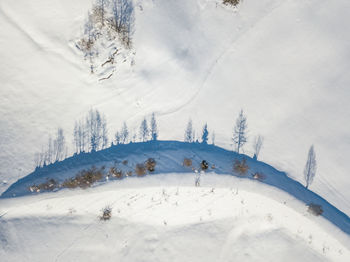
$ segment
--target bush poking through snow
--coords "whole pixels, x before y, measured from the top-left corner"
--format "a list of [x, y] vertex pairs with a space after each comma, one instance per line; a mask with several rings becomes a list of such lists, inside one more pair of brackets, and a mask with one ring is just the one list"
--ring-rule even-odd
[[188, 167], [192, 166], [192, 160], [188, 158], [184, 158], [183, 162], [183, 166]]
[[146, 169], [150, 172], [154, 172], [155, 170], [156, 162], [154, 158], [148, 158], [146, 162], [145, 163]]
[[256, 172], [256, 173], [252, 175], [254, 179], [259, 180], [263, 180], [267, 177], [262, 173], [260, 172]]
[[207, 161], [205, 160], [204, 159], [201, 163], [201, 169], [203, 170], [207, 170], [209, 167], [209, 165]]
[[146, 173], [146, 168], [144, 164], [142, 163], [138, 163], [140, 164], [136, 164], [135, 168], [135, 172], [137, 176], [144, 176]]
[[236, 6], [240, 3], [240, 0], [223, 0], [223, 2], [225, 5], [229, 5]]
[[98, 169], [94, 166], [89, 169], [80, 171], [74, 178], [67, 179], [63, 182], [62, 187], [70, 188], [74, 188], [79, 187], [84, 189], [91, 186], [92, 185], [96, 182], [100, 180], [104, 177], [104, 167], [102, 167]]
[[104, 207], [101, 211], [102, 213], [102, 215], [100, 216], [100, 220], [101, 220], [105, 221], [110, 219], [112, 215], [112, 208], [109, 206]]
[[57, 181], [53, 179], [49, 179], [47, 182], [39, 184], [40, 185], [35, 185], [35, 184], [29, 187], [29, 189], [31, 192], [35, 192], [39, 193], [41, 191], [51, 191], [58, 187], [59, 187], [59, 185]]
[[124, 177], [123, 171], [118, 169], [115, 167], [111, 167], [109, 171], [109, 174], [113, 177], [120, 179]]
[[245, 175], [247, 172], [249, 168], [249, 167], [246, 163], [246, 159], [243, 158], [241, 161], [237, 159], [234, 164], [233, 168], [235, 172], [241, 175]]
[[308, 206], [308, 212], [316, 216], [318, 216], [322, 214], [323, 212], [322, 206], [317, 204], [311, 203]]

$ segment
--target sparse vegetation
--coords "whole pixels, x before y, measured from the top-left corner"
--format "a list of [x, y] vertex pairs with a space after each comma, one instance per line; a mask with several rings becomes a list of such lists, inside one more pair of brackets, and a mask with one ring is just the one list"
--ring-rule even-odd
[[242, 1], [240, 0], [223, 0], [223, 2], [225, 5], [229, 5], [236, 6]]
[[[98, 47], [105, 45], [105, 43], [113, 43], [113, 49], [109, 52], [105, 62], [100, 66], [102, 67], [107, 63], [114, 64], [117, 57], [117, 53], [123, 48], [127, 50], [130, 50], [132, 46], [132, 38], [134, 22], [134, 8], [132, 0], [96, 0], [92, 7], [88, 12], [87, 18], [84, 27], [83, 35], [76, 41], [76, 47], [84, 54], [84, 58], [89, 60], [91, 73], [95, 73], [99, 66], [95, 64], [94, 59], [102, 55]], [[110, 77], [102, 78], [99, 80], [107, 79]]]
[[120, 179], [124, 177], [124, 175], [123, 171], [118, 169], [115, 167], [111, 167], [109, 171], [109, 175], [116, 178]]
[[233, 168], [234, 172], [238, 173], [240, 175], [245, 175], [247, 172], [249, 168], [249, 167], [246, 162], [246, 160], [244, 157], [241, 161], [237, 159], [235, 160]]
[[259, 180], [263, 180], [267, 177], [262, 173], [260, 172], [256, 172], [252, 175], [254, 179]]
[[29, 187], [29, 190], [32, 192], [36, 192], [38, 193], [42, 191], [51, 191], [58, 187], [59, 187], [59, 183], [55, 180], [53, 179], [49, 179], [47, 182], [39, 184], [40, 185], [35, 185], [35, 184]]
[[203, 170], [207, 170], [209, 166], [208, 162], [205, 160], [204, 159], [201, 163], [201, 169]]
[[137, 176], [144, 176], [146, 173], [146, 168], [144, 164], [142, 163], [138, 163], [140, 164], [136, 164], [135, 168], [135, 172]]
[[112, 208], [109, 206], [104, 207], [101, 211], [103, 213], [101, 214], [100, 219], [101, 220], [105, 221], [110, 219], [112, 215]]
[[96, 182], [100, 180], [104, 177], [104, 167], [98, 168], [94, 166], [89, 169], [80, 171], [75, 177], [68, 179], [67, 179], [62, 183], [62, 187], [71, 188], [75, 188], [79, 187], [84, 189], [91, 186]]
[[192, 165], [192, 160], [188, 158], [184, 158], [183, 162], [183, 166], [187, 167], [191, 167]]
[[322, 206], [317, 204], [311, 203], [308, 206], [308, 212], [316, 216], [322, 215], [323, 211], [323, 210]]
[[146, 169], [150, 172], [154, 172], [155, 170], [156, 162], [154, 158], [148, 158], [145, 163], [145, 165]]

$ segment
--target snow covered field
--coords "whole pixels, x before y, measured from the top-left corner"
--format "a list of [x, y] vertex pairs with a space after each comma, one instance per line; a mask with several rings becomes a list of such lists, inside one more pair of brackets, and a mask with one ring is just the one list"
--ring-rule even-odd
[[[213, 261], [247, 260], [260, 261], [350, 261], [349, 245], [350, 183], [348, 178], [350, 149], [350, 76], [348, 72], [350, 64], [350, 2], [346, 0], [245, 0], [236, 8], [222, 5], [221, 0], [134, 0], [135, 21], [131, 50], [121, 49], [117, 42], [99, 42], [96, 69], [91, 75], [89, 62], [77, 48], [77, 43], [82, 36], [88, 12], [92, 7], [92, 1], [80, 0], [0, 0], [0, 187], [0, 259], [6, 261], [99, 261]], [[198, 137], [204, 124], [208, 123], [209, 133], [215, 132], [217, 145], [232, 151], [232, 132], [238, 112], [243, 108], [248, 118], [248, 142], [241, 153], [252, 156], [252, 143], [256, 135], [264, 136], [264, 146], [258, 162], [248, 158], [249, 178], [256, 172], [263, 172], [267, 177], [262, 181], [232, 177], [232, 159], [244, 157], [217, 147], [166, 141], [159, 142], [159, 152], [147, 144], [135, 143], [90, 154], [82, 154], [34, 171], [34, 154], [41, 151], [48, 139], [59, 127], [63, 128], [69, 146], [68, 155], [73, 155], [72, 143], [74, 122], [82, 118], [92, 107], [106, 114], [110, 140], [125, 120], [132, 135], [137, 134], [142, 120], [154, 112], [157, 118], [161, 140], [182, 140], [187, 122], [191, 117]], [[156, 175], [100, 183], [95, 187], [84, 190], [60, 190], [31, 196], [28, 187], [53, 177], [60, 182], [93, 165], [111, 167], [116, 160], [129, 159], [124, 171], [149, 157], [157, 159]], [[201, 187], [194, 187], [194, 173], [182, 166], [183, 157], [189, 157], [198, 165], [204, 158], [217, 166], [202, 178]], [[312, 143], [315, 147], [318, 168], [315, 179], [308, 191], [304, 187], [303, 171], [308, 150]], [[306, 209], [310, 200], [323, 205], [324, 216], [312, 216]], [[106, 55], [116, 48], [120, 50], [112, 67], [103, 67]], [[100, 222], [101, 209], [108, 205], [112, 206], [112, 219]], [[112, 72], [111, 78], [100, 81]]]
[[[3, 62], [0, 66], [0, 178], [2, 191], [19, 178], [33, 170], [34, 153], [39, 151], [57, 127], [62, 127], [70, 141], [74, 123], [92, 107], [96, 107], [107, 115], [111, 137], [124, 121], [136, 132], [142, 118], [154, 112], [158, 116], [161, 139], [182, 139], [184, 128], [189, 117], [193, 119], [198, 134], [204, 122], [208, 122], [210, 131], [215, 130], [217, 144], [231, 149], [231, 133], [238, 111], [243, 107], [248, 117], [250, 143], [255, 135], [262, 134], [265, 138], [265, 145], [261, 158], [301, 182], [308, 148], [311, 144], [315, 145], [318, 163], [318, 173], [311, 188], [350, 215], [350, 193], [347, 173], [350, 168], [347, 158], [350, 154], [350, 127], [348, 123], [350, 108], [348, 101], [350, 78], [347, 72], [349, 67], [349, 18], [350, 2], [346, 0], [329, 1], [251, 0], [244, 1], [237, 10], [223, 6], [217, 0], [188, 0], [168, 1], [152, 0], [134, 1], [135, 11], [135, 27], [133, 45], [135, 65], [117, 64], [117, 73], [107, 81], [98, 81], [97, 75], [91, 75], [84, 60], [74, 44], [82, 32], [87, 12], [91, 7], [91, 1], [50, 0], [16, 1], [2, 0], [0, 4], [0, 58]], [[252, 153], [249, 143], [245, 148], [245, 153]]]
[[[143, 178], [130, 178], [85, 190], [64, 190], [54, 193], [46, 193], [35, 196], [1, 200], [0, 247], [0, 255], [3, 261], [131, 261], [283, 261], [348, 261], [350, 257], [349, 237], [322, 217], [316, 217], [307, 212], [304, 204], [282, 191], [258, 182], [224, 175], [206, 174], [202, 176], [201, 187], [194, 187], [194, 174], [178, 174], [172, 174], [147, 176]], [[100, 221], [101, 209], [107, 206], [112, 207], [112, 216], [110, 220]]]

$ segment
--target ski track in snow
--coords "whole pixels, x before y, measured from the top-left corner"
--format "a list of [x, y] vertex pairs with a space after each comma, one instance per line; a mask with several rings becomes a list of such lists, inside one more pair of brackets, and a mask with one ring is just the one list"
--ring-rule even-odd
[[[197, 86], [199, 86], [192, 96], [185, 101], [180, 105], [174, 108], [165, 111], [159, 112], [160, 117], [161, 116], [170, 115], [175, 113], [183, 109], [187, 106], [191, 104], [199, 94], [204, 88], [207, 82], [210, 78], [215, 69], [216, 66], [220, 64], [221, 60], [229, 53], [233, 51], [233, 45], [237, 42], [243, 37], [251, 31], [253, 30], [256, 25], [262, 21], [277, 9], [281, 6], [285, 4], [287, 2], [280, 2], [277, 6], [273, 7], [270, 11], [261, 17], [251, 25], [243, 32], [231, 41], [213, 61], [205, 72], [203, 79], [199, 82], [202, 82]], [[186, 99], [184, 96], [184, 100]]]
[[[64, 61], [69, 65], [77, 70], [82, 71], [82, 66], [76, 62], [70, 59], [66, 55], [61, 52], [56, 51], [52, 48], [47, 47], [38, 40], [36, 39], [35, 34], [37, 34], [37, 32], [31, 34], [29, 29], [27, 29], [14, 19], [14, 15], [6, 13], [2, 7], [0, 5], [0, 14], [2, 13], [3, 16], [6, 20], [10, 24], [22, 34], [25, 38], [29, 40], [29, 41], [38, 51], [47, 53], [54, 56]], [[39, 36], [44, 39], [46, 37], [43, 35]], [[50, 42], [49, 40], [45, 40], [47, 41], [43, 41], [46, 43]], [[72, 51], [71, 55], [74, 57], [75, 55]]]

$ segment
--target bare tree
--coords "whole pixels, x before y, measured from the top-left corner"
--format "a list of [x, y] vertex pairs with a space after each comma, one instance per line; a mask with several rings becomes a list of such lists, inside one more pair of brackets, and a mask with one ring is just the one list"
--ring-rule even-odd
[[264, 138], [260, 135], [259, 134], [256, 138], [255, 136], [254, 145], [254, 157], [252, 157], [256, 160], [257, 160], [261, 149], [263, 145]]
[[236, 121], [236, 124], [234, 128], [233, 141], [236, 146], [237, 153], [239, 154], [240, 150], [247, 141], [246, 133], [247, 125], [247, 120], [243, 112], [243, 110], [241, 110], [238, 117]]
[[53, 161], [53, 157], [54, 153], [53, 148], [53, 143], [51, 135], [50, 134], [48, 141], [47, 147], [47, 151], [45, 153], [45, 159], [44, 164], [47, 165], [51, 164]]
[[53, 159], [54, 163], [56, 161], [64, 160], [66, 156], [66, 147], [64, 134], [62, 128], [58, 128], [55, 139], [53, 141]]
[[120, 133], [121, 138], [121, 142], [122, 144], [126, 144], [128, 142], [129, 134], [128, 128], [126, 124], [126, 121], [125, 123], [124, 121], [123, 126]]
[[148, 140], [149, 136], [149, 131], [147, 121], [145, 117], [141, 123], [140, 128], [140, 138], [142, 142], [144, 142]]
[[35, 167], [42, 167], [45, 163], [45, 151], [42, 147], [41, 152], [39, 152], [35, 153], [34, 157]]
[[212, 144], [215, 145], [215, 137], [216, 139], [215, 131], [212, 131], [212, 135], [211, 140], [212, 138]]
[[316, 159], [316, 155], [314, 150], [314, 146], [312, 145], [309, 150], [307, 160], [304, 171], [304, 176], [306, 183], [306, 188], [308, 188], [310, 186], [313, 181], [314, 177], [316, 173], [317, 166]]
[[104, 26], [105, 23], [106, 9], [109, 3], [109, 1], [107, 0], [97, 0], [96, 2], [96, 6], [95, 8], [100, 17], [102, 26]]
[[88, 151], [88, 148], [89, 144], [87, 140], [88, 131], [85, 122], [82, 120], [80, 120], [75, 122], [73, 137], [74, 135], [74, 139], [75, 153], [79, 154], [79, 153], [83, 152]]
[[105, 116], [101, 114], [98, 110], [95, 110], [91, 109], [88, 114], [86, 118], [86, 124], [87, 138], [89, 142], [89, 149], [92, 151], [96, 151], [102, 149], [106, 147], [108, 143], [107, 124], [107, 122]]
[[187, 142], [191, 142], [189, 143], [193, 142], [194, 138], [194, 132], [192, 124], [192, 120], [190, 118], [189, 121], [188, 121], [184, 136], [184, 141]]
[[121, 135], [119, 131], [118, 130], [115, 134], [114, 143], [116, 145], [120, 144], [121, 142]]
[[130, 36], [132, 32], [132, 28], [134, 23], [134, 9], [133, 4], [131, 0], [113, 0], [112, 3], [112, 8], [113, 18], [112, 18], [114, 29], [115, 27], [116, 32], [120, 33], [122, 37], [123, 42], [128, 46], [130, 46], [131, 40], [130, 42], [131, 38]]
[[102, 115], [101, 122], [101, 127], [102, 131], [101, 129], [102, 143], [102, 149], [104, 149], [108, 147], [108, 136], [107, 123], [106, 119], [104, 115]]
[[209, 135], [207, 123], [203, 126], [202, 137], [202, 142], [203, 144], [207, 144], [208, 142], [208, 135]]
[[151, 134], [151, 140], [156, 141], [158, 138], [158, 131], [157, 124], [155, 116], [155, 113], [152, 113], [150, 132]]
[[[89, 55], [91, 66], [93, 62], [93, 60], [92, 62], [93, 54], [93, 48], [94, 42], [96, 37], [94, 29], [94, 25], [92, 19], [92, 15], [89, 11], [88, 14], [88, 18], [85, 24], [84, 32], [87, 36], [88, 37], [86, 41], [85, 40], [84, 48], [87, 53], [88, 57]], [[92, 68], [91, 73], [93, 73], [93, 69]]]

